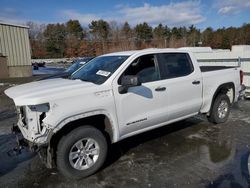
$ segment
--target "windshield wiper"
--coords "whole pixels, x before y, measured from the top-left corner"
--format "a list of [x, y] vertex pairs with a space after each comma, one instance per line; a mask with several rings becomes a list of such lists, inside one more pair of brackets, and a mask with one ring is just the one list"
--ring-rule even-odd
[[88, 82], [93, 82], [87, 79], [80, 79], [79, 77], [80, 80]]

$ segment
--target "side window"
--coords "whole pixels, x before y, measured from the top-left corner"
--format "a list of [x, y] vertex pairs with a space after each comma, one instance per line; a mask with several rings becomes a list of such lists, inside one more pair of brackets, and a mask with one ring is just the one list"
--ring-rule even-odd
[[158, 67], [155, 60], [155, 55], [145, 55], [140, 57], [139, 57], [133, 61], [125, 71], [122, 76], [131, 75], [137, 75], [142, 83], [150, 82], [158, 80], [160, 80], [160, 76]]
[[158, 55], [158, 60], [160, 63], [166, 78], [173, 78], [185, 76], [192, 73], [193, 71], [193, 66], [188, 54], [184, 53], [164, 53]]

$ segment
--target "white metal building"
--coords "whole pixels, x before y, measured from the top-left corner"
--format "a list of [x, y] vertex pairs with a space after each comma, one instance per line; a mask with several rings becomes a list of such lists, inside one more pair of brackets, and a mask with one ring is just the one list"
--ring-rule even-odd
[[[6, 58], [7, 65], [8, 69], [8, 77], [24, 77], [31, 76], [32, 72], [31, 61], [31, 53], [28, 32], [29, 27], [20, 25], [16, 25], [2, 22], [0, 22], [0, 52], [1, 56]], [[1, 63], [3, 64], [4, 62], [0, 62], [0, 70], [1, 68]], [[1, 69], [0, 71], [0, 78], [1, 76]], [[2, 72], [2, 77], [4, 77], [3, 74]]]

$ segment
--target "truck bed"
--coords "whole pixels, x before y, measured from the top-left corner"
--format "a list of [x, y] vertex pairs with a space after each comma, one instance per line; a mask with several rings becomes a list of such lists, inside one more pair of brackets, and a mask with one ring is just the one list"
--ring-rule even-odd
[[231, 66], [200, 66], [201, 72], [205, 72], [214, 71], [225, 69], [235, 68], [237, 67]]

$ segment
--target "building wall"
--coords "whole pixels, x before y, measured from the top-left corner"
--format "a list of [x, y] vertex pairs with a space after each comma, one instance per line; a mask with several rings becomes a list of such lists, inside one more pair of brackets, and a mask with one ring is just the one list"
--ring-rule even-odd
[[7, 63], [7, 57], [3, 56], [0, 56], [0, 78], [5, 78], [9, 77], [9, 73]]
[[32, 67], [29, 65], [22, 66], [24, 65], [20, 66], [14, 66], [8, 67], [9, 71], [9, 77], [28, 77], [32, 75]]
[[[31, 76], [31, 71], [28, 70], [31, 69], [31, 53], [29, 40], [28, 31], [28, 27], [24, 26], [14, 25], [3, 23], [0, 22], [0, 53], [4, 55], [2, 56], [7, 56], [8, 60], [7, 63], [9, 71], [9, 76], [12, 77], [27, 76]], [[15, 70], [15, 74], [13, 74], [13, 70]], [[20, 67], [24, 66], [24, 68]], [[25, 69], [26, 71], [22, 70]], [[20, 74], [19, 72], [20, 69]]]

